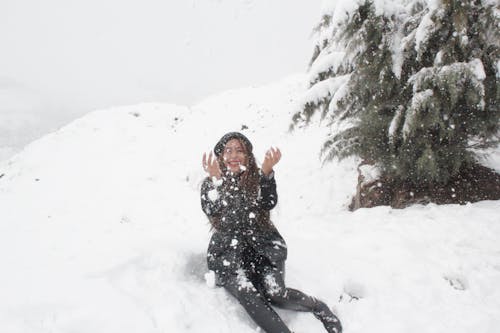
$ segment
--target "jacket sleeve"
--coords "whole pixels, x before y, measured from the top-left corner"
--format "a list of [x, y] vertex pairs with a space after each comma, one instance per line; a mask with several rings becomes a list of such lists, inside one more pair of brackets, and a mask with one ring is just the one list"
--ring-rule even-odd
[[260, 177], [260, 194], [258, 202], [259, 206], [260, 207], [265, 210], [269, 210], [273, 209], [276, 205], [278, 201], [278, 197], [276, 189], [276, 182], [273, 174], [269, 177], [262, 175]]
[[218, 185], [213, 182], [208, 176], [203, 182], [201, 188], [201, 192], [200, 196], [201, 200], [201, 205], [202, 209], [206, 215], [210, 217], [212, 216], [216, 216], [221, 213], [223, 202], [222, 198], [217, 189]]

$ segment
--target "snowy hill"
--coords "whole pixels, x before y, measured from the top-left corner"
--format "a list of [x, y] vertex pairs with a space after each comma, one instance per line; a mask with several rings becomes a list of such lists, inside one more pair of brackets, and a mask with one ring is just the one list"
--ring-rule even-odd
[[[500, 324], [500, 202], [483, 202], [462, 206], [415, 206], [401, 211], [383, 207], [347, 212], [346, 207], [356, 185], [356, 163], [351, 160], [321, 166], [317, 153], [325, 132], [316, 125], [293, 133], [286, 132], [296, 101], [305, 89], [303, 76], [296, 76], [268, 86], [231, 91], [211, 98], [192, 108], [173, 105], [147, 104], [96, 111], [33, 143], [13, 158], [0, 165], [0, 226], [0, 331], [12, 333], [51, 332], [131, 332], [254, 332], [256, 327], [236, 302], [220, 288], [211, 288], [204, 278], [206, 272], [205, 255], [210, 229], [199, 204], [199, 186], [202, 179], [201, 156], [228, 130], [242, 130], [254, 143], [256, 157], [261, 158], [270, 145], [280, 146], [284, 157], [276, 169], [280, 203], [271, 216], [288, 243], [287, 284], [323, 299], [336, 309], [347, 332], [454, 332], [496, 333]], [[278, 310], [295, 332], [323, 332], [322, 326], [312, 315]]]

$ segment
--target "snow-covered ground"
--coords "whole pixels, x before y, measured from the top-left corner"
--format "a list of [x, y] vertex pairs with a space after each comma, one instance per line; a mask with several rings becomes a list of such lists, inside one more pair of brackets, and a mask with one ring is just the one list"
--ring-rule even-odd
[[[200, 159], [227, 130], [242, 130], [252, 141], [259, 159], [271, 145], [280, 146], [284, 157], [275, 169], [280, 202], [271, 216], [288, 243], [287, 284], [323, 299], [338, 311], [346, 332], [388, 333], [467, 332], [497, 333], [500, 322], [500, 201], [492, 201], [460, 206], [416, 206], [403, 210], [380, 207], [349, 212], [345, 209], [355, 189], [357, 164], [352, 160], [322, 165], [317, 155], [325, 132], [316, 124], [289, 134], [287, 130], [296, 102], [305, 89], [305, 76], [295, 76], [265, 87], [230, 91], [207, 100], [192, 108], [162, 104], [147, 104], [96, 111], [29, 145], [22, 152], [0, 166], [0, 332], [17, 333], [70, 332], [74, 333], [255, 332], [257, 328], [238, 304], [222, 289], [209, 287], [203, 276], [206, 272], [205, 253], [210, 234], [208, 223], [200, 208], [199, 185], [204, 176]], [[294, 332], [323, 332], [322, 325], [309, 314], [278, 310]]]

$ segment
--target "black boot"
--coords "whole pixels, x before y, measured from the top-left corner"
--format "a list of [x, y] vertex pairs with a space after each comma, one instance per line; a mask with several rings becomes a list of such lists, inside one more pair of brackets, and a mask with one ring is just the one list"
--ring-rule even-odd
[[342, 333], [342, 326], [339, 319], [333, 313], [327, 305], [323, 302], [319, 300], [315, 299], [315, 306], [313, 312], [314, 316], [322, 322], [324, 326], [328, 333]]

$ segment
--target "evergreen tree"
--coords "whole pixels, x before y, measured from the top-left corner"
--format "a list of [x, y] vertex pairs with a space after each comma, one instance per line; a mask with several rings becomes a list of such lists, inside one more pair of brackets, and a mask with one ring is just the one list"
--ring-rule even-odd
[[375, 163], [387, 175], [393, 178], [418, 184], [446, 183], [449, 179], [474, 163], [473, 148], [479, 149], [498, 145], [499, 134], [500, 56], [499, 5], [493, 0], [409, 0], [391, 1], [373, 0], [343, 1], [337, 0], [335, 6], [328, 9], [315, 31], [316, 43], [309, 70], [311, 86], [305, 98], [303, 110], [294, 116], [294, 123], [308, 122], [317, 111], [330, 120], [331, 133], [322, 148], [326, 160], [354, 155]]

